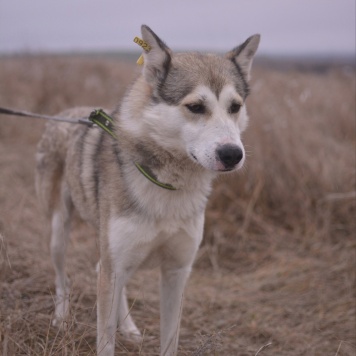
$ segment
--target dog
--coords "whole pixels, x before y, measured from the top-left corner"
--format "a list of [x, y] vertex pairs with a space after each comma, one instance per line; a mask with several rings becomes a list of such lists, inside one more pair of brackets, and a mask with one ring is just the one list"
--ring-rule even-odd
[[[56, 298], [54, 324], [60, 325], [67, 315], [69, 307], [69, 281], [65, 273], [65, 255], [68, 242], [71, 216], [74, 206], [84, 220], [92, 224], [98, 233], [100, 244], [100, 260], [98, 264], [97, 299], [97, 354], [109, 356], [114, 354], [117, 325], [124, 336], [138, 342], [142, 337], [130, 315], [125, 289], [126, 282], [139, 267], [160, 267], [161, 274], [160, 291], [160, 355], [176, 355], [177, 351], [184, 290], [198, 249], [203, 237], [204, 213], [214, 178], [219, 174], [236, 171], [244, 165], [245, 153], [240, 134], [245, 130], [248, 120], [245, 102], [248, 95], [251, 65], [260, 41], [260, 35], [252, 36], [224, 56], [195, 53], [173, 53], [159, 37], [145, 24], [141, 28], [143, 41], [149, 45], [150, 51], [143, 51], [144, 61], [142, 71], [127, 92], [118, 108], [112, 112], [114, 136], [109, 135], [105, 130], [66, 123], [48, 123], [38, 146], [36, 157], [36, 191], [51, 223], [51, 235], [50, 250], [55, 272]], [[87, 117], [92, 109], [76, 108], [61, 113], [68, 118]]]

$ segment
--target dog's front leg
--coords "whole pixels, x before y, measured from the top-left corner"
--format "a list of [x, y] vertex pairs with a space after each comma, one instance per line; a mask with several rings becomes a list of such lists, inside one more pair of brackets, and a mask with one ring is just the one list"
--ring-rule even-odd
[[165, 259], [161, 267], [161, 298], [160, 303], [161, 323], [160, 327], [161, 335], [161, 356], [172, 356], [177, 354], [179, 335], [180, 323], [183, 307], [183, 298], [185, 286], [192, 268], [196, 253], [201, 242], [204, 222], [204, 217], [199, 218], [187, 228], [187, 232], [182, 233], [171, 239], [165, 248]]
[[97, 354], [103, 356], [113, 356], [115, 347], [115, 337], [117, 326], [117, 319], [120, 300], [120, 294], [124, 287], [123, 281], [118, 278], [117, 274], [111, 271], [108, 271], [106, 267], [100, 266], [98, 277], [97, 292]]
[[113, 356], [115, 347], [115, 338], [118, 322], [121, 330], [125, 337], [133, 341], [140, 341], [140, 334], [130, 315], [125, 293], [125, 286], [130, 277], [140, 265], [147, 255], [149, 249], [146, 244], [140, 243], [140, 238], [145, 237], [149, 240], [151, 236], [146, 232], [146, 227], [135, 220], [135, 218], [121, 218], [110, 220], [108, 239], [101, 238], [102, 241], [108, 241], [108, 244], [101, 244], [101, 262], [99, 266], [98, 279], [97, 312], [97, 353], [101, 356]]
[[161, 320], [161, 356], [171, 356], [176, 355], [177, 351], [179, 336], [180, 322], [183, 305], [183, 297], [185, 285], [190, 273], [190, 267], [183, 267], [185, 268], [162, 271], [161, 278], [161, 300], [160, 304]]
[[120, 268], [119, 271], [108, 271], [105, 267], [100, 266], [98, 278], [97, 315], [97, 354], [103, 356], [110, 356], [114, 355], [115, 343], [115, 336], [118, 324], [125, 338], [135, 342], [141, 341], [141, 335], [130, 315], [125, 292], [125, 285], [134, 271], [130, 269]]

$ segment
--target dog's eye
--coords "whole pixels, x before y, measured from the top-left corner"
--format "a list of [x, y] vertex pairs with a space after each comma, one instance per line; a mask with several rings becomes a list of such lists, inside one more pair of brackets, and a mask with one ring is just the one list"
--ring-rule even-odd
[[233, 102], [229, 108], [228, 112], [231, 114], [235, 114], [238, 113], [241, 107], [241, 105], [235, 102]]
[[205, 106], [201, 104], [188, 104], [185, 106], [189, 109], [188, 110], [195, 114], [204, 114], [206, 111]]

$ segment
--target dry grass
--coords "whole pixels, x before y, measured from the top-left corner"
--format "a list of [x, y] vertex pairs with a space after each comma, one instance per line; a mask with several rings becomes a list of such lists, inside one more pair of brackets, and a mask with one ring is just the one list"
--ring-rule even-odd
[[[205, 238], [187, 289], [183, 315], [180, 348], [180, 355], [338, 355], [355, 355], [355, 196], [355, 68], [331, 68], [322, 74], [309, 71], [302, 72], [292, 68], [282, 71], [256, 66], [249, 105], [251, 124], [244, 138], [249, 155], [246, 169], [241, 173], [218, 181], [208, 209]], [[95, 314], [96, 285], [95, 264], [99, 256], [94, 232], [79, 221], [75, 221], [67, 268], [72, 281], [71, 317], [66, 330], [61, 332], [52, 327], [54, 282], [48, 251], [48, 227], [38, 207], [33, 186], [34, 155], [36, 144], [43, 129], [43, 123], [34, 119], [13, 118], [1, 116], [0, 125], [0, 355], [94, 355], [96, 327]], [[106, 58], [52, 57], [27, 57], [0, 60], [0, 105], [49, 114], [53, 114], [67, 107], [82, 105], [114, 107], [133, 77], [134, 65]], [[158, 276], [156, 271], [139, 272], [130, 285], [129, 292], [134, 316], [145, 337], [139, 348], [117, 337], [117, 355], [157, 355], [159, 350]]]

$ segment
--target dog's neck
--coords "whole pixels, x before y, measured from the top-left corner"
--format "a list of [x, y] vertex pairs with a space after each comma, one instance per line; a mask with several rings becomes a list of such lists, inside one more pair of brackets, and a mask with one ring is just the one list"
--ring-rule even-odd
[[120, 152], [125, 150], [125, 154], [120, 157], [126, 167], [131, 167], [136, 166], [137, 174], [142, 174], [154, 184], [166, 186], [175, 188], [170, 190], [185, 190], [195, 186], [202, 180], [211, 182], [214, 179], [216, 174], [208, 171], [190, 159], [187, 155], [180, 152], [169, 152], [161, 147], [151, 139], [135, 137], [133, 140], [131, 135], [127, 133], [121, 128], [116, 129], [117, 138], [115, 140]]

